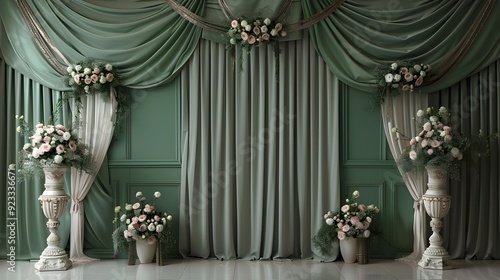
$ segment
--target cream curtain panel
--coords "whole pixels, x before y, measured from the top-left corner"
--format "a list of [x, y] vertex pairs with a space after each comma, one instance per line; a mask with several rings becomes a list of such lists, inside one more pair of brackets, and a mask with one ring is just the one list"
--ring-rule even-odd
[[[82, 106], [78, 121], [83, 125], [77, 129], [77, 134], [82, 141], [88, 145], [90, 152], [93, 156], [96, 172], [100, 169], [105, 157], [110, 143], [113, 136], [117, 105], [115, 97], [115, 89], [111, 88], [109, 99], [103, 100], [101, 95], [87, 95], [82, 98]], [[83, 262], [94, 261], [83, 253], [84, 246], [84, 205], [83, 201], [92, 186], [97, 174], [90, 174], [71, 168], [71, 228], [70, 259], [74, 262]]]
[[[180, 237], [179, 246], [182, 255], [206, 258], [229, 259], [240, 258], [253, 260], [320, 257], [311, 246], [311, 239], [319, 228], [324, 212], [339, 207], [339, 82], [330, 72], [307, 38], [300, 41], [282, 43], [279, 67], [279, 84], [275, 76], [274, 54], [271, 48], [255, 48], [248, 57], [244, 54], [242, 62], [236, 59], [234, 66], [223, 45], [203, 40], [182, 72], [182, 86], [183, 138], [180, 225]], [[327, 259], [332, 260], [336, 258], [336, 253]], [[241, 62], [244, 71], [239, 73]]]
[[[413, 119], [419, 109], [425, 110], [428, 106], [428, 95], [415, 93], [413, 94], [402, 94], [395, 97], [389, 96], [381, 107], [381, 111], [385, 134], [391, 153], [395, 159], [399, 158], [405, 148], [409, 146], [409, 140], [400, 140], [396, 134], [391, 131], [393, 127], [397, 127], [406, 135], [418, 131], [418, 123]], [[424, 172], [416, 172], [406, 173], [401, 172], [402, 177], [407, 187], [410, 194], [414, 200], [413, 231], [413, 251], [410, 255], [400, 259], [403, 261], [417, 262], [420, 260], [428, 242], [428, 238], [427, 234], [428, 230], [427, 215], [422, 200], [422, 196], [425, 192], [427, 188], [427, 178]]]

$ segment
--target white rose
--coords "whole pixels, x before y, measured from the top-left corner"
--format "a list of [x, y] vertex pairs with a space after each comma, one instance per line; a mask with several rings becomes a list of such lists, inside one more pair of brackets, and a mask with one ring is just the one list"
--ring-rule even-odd
[[168, 215], [166, 219], [169, 221], [172, 221], [173, 217], [170, 215]]
[[354, 191], [352, 195], [354, 198], [358, 198], [360, 195], [359, 191], [355, 190], [357, 191]]
[[398, 66], [398, 64], [396, 63], [392, 63], [390, 67], [392, 71], [393, 70], [396, 70]]
[[105, 76], [101, 76], [99, 81], [101, 84], [105, 84], [107, 81], [106, 77]]
[[126, 214], [124, 214], [120, 217], [120, 221], [123, 221], [121, 222], [126, 221], [127, 217]]
[[86, 69], [85, 67], [83, 72], [86, 76], [87, 75], [91, 74], [92, 70], [91, 69], [86, 67]]
[[247, 25], [244, 27], [246, 31], [251, 31], [252, 30], [252, 26], [251, 25]]
[[460, 152], [460, 151], [457, 147], [453, 147], [451, 150], [451, 153], [453, 157], [457, 158], [459, 156]]
[[389, 73], [385, 75], [385, 79], [386, 83], [392, 83], [392, 82], [394, 78], [393, 74]]
[[276, 29], [272, 29], [270, 33], [272, 37], [273, 36], [277, 36], [278, 35], [278, 31]]
[[158, 198], [161, 196], [161, 193], [157, 191], [154, 193], [154, 195], [157, 199]]
[[332, 224], [333, 226], [334, 220], [332, 218], [328, 218], [327, 220], [326, 218], [326, 223], [331, 226]]
[[40, 154], [38, 150], [38, 148], [34, 148], [32, 152], [33, 159], [34, 158], [39, 158]]
[[84, 87], [84, 91], [87, 93], [91, 92], [90, 91], [90, 87], [88, 85]]
[[72, 71], [71, 74], [72, 78], [73, 76], [73, 79], [76, 74], [76, 72], [74, 71]]
[[419, 117], [423, 117], [425, 113], [424, 111], [420, 109], [419, 111], [418, 109], [417, 116]]
[[399, 82], [401, 79], [401, 75], [399, 74], [395, 74], [394, 77], [394, 82]]
[[364, 237], [367, 238], [370, 236], [371, 232], [369, 230], [365, 230], [363, 233]]
[[416, 72], [420, 72], [421, 70], [421, 66], [419, 65], [414, 65], [414, 68]]
[[142, 197], [143, 196], [142, 191], [141, 193], [140, 191], [136, 193], [136, 197]]
[[150, 231], [154, 231], [156, 228], [156, 226], [152, 223], [148, 225], [148, 230]]
[[163, 225], [157, 225], [156, 227], [156, 231], [159, 233], [161, 233], [162, 232], [164, 228]]
[[425, 77], [426, 76], [426, 72], [424, 71], [420, 71], [420, 76]]
[[264, 20], [264, 24], [266, 25], [270, 25], [271, 24], [271, 20], [269, 18], [265, 18]]
[[[369, 223], [371, 223], [372, 220], [371, 217], [366, 217], [366, 221]], [[372, 207], [373, 207], [373, 206], [372, 205]]]
[[64, 134], [62, 136], [64, 140], [69, 140], [71, 138], [71, 134], [68, 132], [64, 132]]
[[108, 71], [110, 71], [114, 68], [113, 67], [112, 65], [108, 63], [108, 64], [105, 65], [105, 69]]
[[262, 26], [261, 29], [262, 34], [263, 33], [267, 33], [268, 31], [268, 27], [266, 26]]
[[127, 211], [131, 211], [133, 209], [132, 204], [126, 204], [125, 208]]
[[77, 65], [76, 64], [75, 69], [77, 72], [81, 70], [82, 68], [82, 66], [81, 65]]
[[71, 73], [73, 71], [73, 67], [72, 66], [68, 66], [66, 70], [67, 70], [68, 73]]
[[231, 38], [230, 41], [231, 44], [234, 45], [236, 44], [236, 40], [233, 38]]
[[240, 25], [243, 27], [246, 27], [248, 24], [246, 20], [242, 20]]
[[124, 230], [124, 232], [123, 233], [125, 238], [128, 238], [128, 230]]
[[126, 224], [130, 224], [131, 222], [131, 220], [130, 219], [126, 219]]
[[63, 161], [63, 157], [59, 155], [56, 155], [54, 158], [54, 162], [58, 164], [62, 162]]

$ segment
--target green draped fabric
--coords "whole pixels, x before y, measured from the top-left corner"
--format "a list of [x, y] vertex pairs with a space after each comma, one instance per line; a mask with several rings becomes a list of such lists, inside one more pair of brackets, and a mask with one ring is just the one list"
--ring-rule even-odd
[[[197, 45], [201, 34], [201, 29], [187, 22], [162, 1], [123, 2], [119, 1], [28, 1], [37, 19], [54, 44], [70, 63], [75, 63], [87, 57], [99, 58], [112, 63], [119, 69], [123, 85], [134, 88], [145, 88], [167, 83], [174, 79]], [[69, 87], [63, 84], [60, 74], [46, 61], [44, 56], [38, 48], [14, 1], [4, 1], [0, 10], [2, 37], [0, 44], [6, 62], [29, 77], [53, 89], [65, 90]], [[189, 0], [180, 2], [195, 13], [202, 14], [204, 6], [204, 1]]]
[[[317, 50], [328, 66], [339, 79], [350, 86], [369, 92], [374, 91], [378, 81], [374, 75], [375, 66], [380, 63], [388, 63], [404, 59], [412, 59], [417, 63], [430, 64], [434, 66], [446, 61], [448, 52], [459, 42], [481, 10], [486, 1], [434, 1], [419, 0], [415, 1], [347, 1], [335, 12], [326, 19], [311, 27], [309, 32]], [[445, 77], [436, 84], [423, 89], [421, 91], [430, 92], [446, 88], [492, 63], [500, 57], [500, 33], [497, 28], [500, 24], [500, 3], [497, 2], [487, 21], [470, 50], [454, 69], [446, 73]], [[308, 17], [320, 11], [330, 4], [332, 0], [319, 0], [317, 1], [301, 1], [304, 17]], [[433, 69], [436, 74], [440, 69]]]

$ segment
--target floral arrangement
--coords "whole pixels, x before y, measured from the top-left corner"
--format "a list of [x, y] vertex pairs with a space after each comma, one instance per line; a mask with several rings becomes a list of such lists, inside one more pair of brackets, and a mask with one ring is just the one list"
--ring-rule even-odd
[[47, 125], [40, 123], [34, 126], [34, 128], [25, 121], [23, 116], [16, 115], [16, 119], [20, 120], [20, 124], [17, 128], [17, 132], [23, 135], [28, 135], [29, 142], [25, 143], [18, 155], [21, 177], [26, 179], [37, 176], [43, 176], [42, 170], [44, 166], [55, 165], [73, 167], [90, 173], [94, 171], [94, 164], [90, 153], [87, 146], [81, 142], [73, 131], [60, 124], [54, 125]]
[[[171, 231], [171, 226], [172, 216], [156, 210], [155, 205], [156, 200], [162, 195], [157, 190], [154, 194], [154, 201], [150, 204], [146, 203], [146, 199], [140, 191], [136, 193], [137, 202], [133, 204], [125, 204], [125, 212], [121, 214], [122, 210], [120, 205], [115, 207], [115, 217], [113, 221], [115, 225], [115, 229], [112, 235], [114, 244], [115, 258], [120, 251], [125, 251], [129, 248], [125, 245], [130, 241], [144, 241], [150, 244], [158, 242], [167, 245], [161, 247], [165, 250], [171, 246], [173, 242], [173, 237]], [[118, 226], [119, 222], [122, 224]]]
[[265, 43], [277, 43], [281, 37], [285, 37], [288, 33], [283, 28], [282, 23], [274, 23], [268, 18], [263, 19], [261, 18], [257, 18], [253, 20], [246, 20], [244, 19], [231, 21], [231, 27], [226, 34], [228, 42], [227, 47], [228, 50], [233, 50], [236, 45], [239, 44], [248, 52], [252, 49], [253, 46], [259, 46]]
[[442, 166], [454, 179], [458, 178], [459, 172], [459, 164], [462, 160], [464, 156], [464, 152], [473, 147], [478, 156], [489, 154], [489, 138], [495, 137], [499, 134], [493, 134], [486, 137], [480, 129], [479, 135], [466, 137], [453, 129], [449, 123], [450, 117], [450, 113], [446, 107], [440, 107], [437, 113], [434, 112], [432, 107], [428, 107], [425, 111], [421, 109], [417, 111], [417, 118], [416, 120], [420, 127], [415, 136], [409, 138], [402, 134], [398, 128], [392, 128], [392, 132], [397, 134], [399, 139], [403, 139], [410, 142], [408, 146], [397, 161], [398, 166], [405, 172], [421, 169], [428, 165]]
[[109, 92], [110, 87], [115, 87], [119, 85], [118, 77], [114, 67], [111, 64], [96, 60], [86, 60], [67, 67], [68, 74], [65, 77], [66, 83], [73, 88], [73, 92], [77, 95], [84, 94], [94, 94], [104, 92]]
[[[258, 47], [264, 44], [271, 44], [274, 48], [275, 51], [276, 79], [279, 72], [278, 68], [279, 64], [279, 45], [278, 45], [280, 38], [287, 36], [287, 34], [282, 23], [278, 22], [274, 23], [270, 18], [256, 18], [252, 20], [243, 19], [231, 20], [231, 26], [225, 35], [227, 41], [226, 46], [226, 50], [230, 52], [232, 56], [234, 56], [235, 46], [240, 45], [242, 49], [249, 53], [254, 46]], [[240, 53], [240, 62], [243, 58], [243, 53]], [[242, 67], [239, 71], [243, 71]]]
[[391, 65], [382, 64], [377, 66], [376, 71], [379, 78], [379, 89], [378, 102], [383, 104], [386, 92], [391, 92], [394, 96], [404, 92], [413, 92], [415, 88], [420, 86], [424, 83], [424, 78], [428, 75], [432, 68], [429, 64], [416, 64], [410, 61], [399, 61], [389, 64]]
[[344, 204], [340, 209], [340, 211], [329, 211], [323, 216], [324, 222], [312, 241], [315, 248], [319, 249], [322, 254], [326, 255], [330, 252], [332, 243], [336, 241], [337, 239], [342, 240], [347, 237], [362, 238], [368, 238], [371, 234], [370, 226], [372, 222], [374, 215], [380, 212], [378, 207], [372, 204], [368, 205], [356, 202], [356, 199], [360, 197], [360, 192], [356, 190], [353, 193], [351, 199], [346, 199]]

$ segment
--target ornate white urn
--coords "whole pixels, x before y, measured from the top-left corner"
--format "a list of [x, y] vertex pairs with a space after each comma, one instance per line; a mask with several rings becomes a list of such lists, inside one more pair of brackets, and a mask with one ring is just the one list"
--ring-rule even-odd
[[64, 174], [68, 167], [56, 166], [48, 166], [43, 168], [45, 175], [45, 189], [38, 199], [40, 202], [44, 214], [48, 219], [47, 224], [50, 234], [47, 239], [47, 246], [43, 251], [38, 262], [35, 265], [35, 269], [42, 271], [66, 270], [72, 266], [72, 262], [69, 260], [65, 250], [60, 247], [60, 238], [57, 232], [60, 224], [59, 219], [65, 210], [69, 197], [64, 190]]
[[423, 254], [422, 258], [418, 264], [421, 267], [428, 269], [453, 269], [449, 262], [451, 259], [446, 249], [442, 246], [443, 242], [443, 237], [439, 234], [443, 226], [442, 218], [448, 214], [450, 207], [451, 197], [448, 193], [447, 188], [447, 174], [446, 170], [438, 166], [425, 166], [428, 174], [428, 188], [422, 199], [424, 203], [427, 214], [431, 217], [430, 225], [433, 232], [429, 239], [430, 244]]

